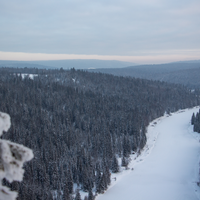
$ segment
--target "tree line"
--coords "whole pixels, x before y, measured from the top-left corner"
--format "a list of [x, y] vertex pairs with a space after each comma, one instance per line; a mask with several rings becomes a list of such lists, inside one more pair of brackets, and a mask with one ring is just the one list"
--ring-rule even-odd
[[191, 124], [193, 125], [193, 131], [196, 132], [200, 133], [200, 109], [199, 112], [195, 113], [197, 114], [193, 113], [191, 120]]

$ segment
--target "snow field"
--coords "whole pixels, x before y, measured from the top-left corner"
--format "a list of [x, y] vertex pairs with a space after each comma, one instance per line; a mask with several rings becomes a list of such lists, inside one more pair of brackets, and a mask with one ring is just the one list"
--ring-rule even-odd
[[[27, 77], [33, 80], [35, 76], [36, 77], [39, 75], [37, 74], [28, 74], [22, 73], [21, 75], [23, 80], [26, 76]], [[16, 74], [19, 76], [20, 76], [20, 74]]]

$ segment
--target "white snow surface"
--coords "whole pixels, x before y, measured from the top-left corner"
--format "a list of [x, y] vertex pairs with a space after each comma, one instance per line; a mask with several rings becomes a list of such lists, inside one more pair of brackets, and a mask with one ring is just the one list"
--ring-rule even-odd
[[103, 194], [99, 194], [96, 198], [96, 200], [149, 200], [200, 200], [200, 188], [196, 185], [199, 180], [199, 165], [200, 151], [199, 134], [192, 131], [192, 127], [190, 123], [192, 114], [193, 112], [197, 113], [200, 107], [194, 107], [196, 108], [179, 111], [170, 115], [166, 115], [151, 122], [147, 131], [147, 143], [140, 155], [131, 155], [132, 160], [128, 170], [123, 169], [119, 174], [112, 174], [112, 180], [111, 185], [107, 191]]
[[4, 130], [5, 132], [9, 130], [7, 129], [9, 129], [11, 124], [10, 120], [10, 116], [6, 113], [4, 113], [0, 112], [0, 137], [3, 133]]
[[[30, 74], [22, 73], [21, 75], [23, 80], [26, 76], [27, 77], [33, 80], [35, 76], [36, 77], [39, 75], [37, 74]], [[20, 76], [20, 74], [17, 75]]]

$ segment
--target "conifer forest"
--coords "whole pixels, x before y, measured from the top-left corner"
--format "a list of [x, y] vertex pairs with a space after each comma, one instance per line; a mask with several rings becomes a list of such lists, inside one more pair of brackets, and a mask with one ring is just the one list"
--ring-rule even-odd
[[191, 124], [193, 125], [193, 131], [199, 133], [200, 133], [200, 109], [199, 112], [195, 113], [197, 114], [193, 113], [191, 120]]
[[[146, 142], [146, 128], [152, 120], [163, 115], [177, 110], [196, 106], [200, 104], [200, 94], [198, 90], [193, 91], [185, 86], [130, 77], [123, 77], [72, 69], [68, 70], [58, 69], [50, 70], [31, 68], [0, 68], [0, 111], [7, 113], [11, 116], [12, 124], [10, 130], [2, 137], [32, 149], [34, 154], [34, 159], [25, 164], [25, 174], [22, 183], [15, 182], [11, 184], [4, 180], [4, 184], [10, 186], [12, 190], [18, 191], [19, 195], [18, 200], [64, 200], [81, 199], [79, 191], [77, 188], [89, 194], [84, 198], [89, 200], [94, 199], [95, 194], [104, 192], [108, 187], [110, 183], [110, 173], [116, 173], [120, 170], [120, 166], [128, 166], [129, 156], [135, 153], [140, 154]], [[35, 74], [33, 78], [24, 74]]]

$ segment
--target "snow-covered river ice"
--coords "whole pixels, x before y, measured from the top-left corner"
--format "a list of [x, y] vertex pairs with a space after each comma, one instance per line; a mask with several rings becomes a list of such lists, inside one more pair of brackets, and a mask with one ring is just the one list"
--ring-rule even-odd
[[200, 190], [196, 183], [199, 181], [198, 174], [198, 165], [200, 153], [200, 144], [199, 140], [200, 138], [198, 134], [192, 132], [192, 127], [190, 124], [190, 120], [193, 112], [197, 113], [200, 107], [191, 109], [188, 109], [174, 113], [170, 116], [164, 116], [155, 120], [149, 125], [147, 134], [148, 142], [140, 156], [136, 158], [132, 157], [132, 161], [129, 170], [124, 170], [116, 175], [112, 174], [112, 180], [115, 176], [117, 180], [113, 180], [109, 189], [103, 194], [96, 197], [97, 200], [171, 200], [196, 200], [200, 199]]

